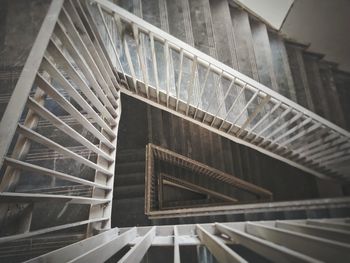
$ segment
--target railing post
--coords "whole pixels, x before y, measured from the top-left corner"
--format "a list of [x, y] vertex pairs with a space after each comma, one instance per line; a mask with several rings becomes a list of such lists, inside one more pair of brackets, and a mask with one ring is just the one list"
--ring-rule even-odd
[[9, 148], [17, 127], [17, 124], [20, 118], [34, 81], [37, 72], [49, 41], [58, 18], [58, 16], [62, 7], [64, 0], [52, 0], [52, 1], [38, 34], [18, 80], [0, 123], [0, 168], [2, 166], [5, 156]]

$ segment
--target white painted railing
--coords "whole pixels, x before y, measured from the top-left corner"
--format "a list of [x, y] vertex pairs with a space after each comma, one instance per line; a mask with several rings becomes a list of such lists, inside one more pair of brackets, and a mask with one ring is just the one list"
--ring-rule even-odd
[[[53, 0], [51, 5], [0, 123], [0, 163], [2, 174], [0, 189], [0, 217], [7, 216], [11, 204], [22, 204], [23, 210], [18, 209], [21, 220], [16, 233], [0, 237], [0, 243], [41, 235], [56, 231], [64, 231], [85, 226], [88, 236], [95, 230], [110, 229], [116, 145], [120, 111], [119, 100], [121, 91], [185, 118], [224, 136], [319, 176], [347, 176], [349, 167], [349, 133], [256, 82], [107, 1], [99, 0], [94, 2]], [[47, 205], [40, 210], [43, 222], [50, 216], [44, 212], [51, 208], [51, 200], [57, 205], [63, 203], [62, 214], [68, 204], [88, 207], [88, 213], [84, 214], [75, 222], [46, 222], [48, 226], [32, 229], [32, 218], [36, 204]], [[69, 189], [78, 185], [86, 187], [83, 193], [74, 195]], [[139, 239], [140, 246], [154, 237], [154, 229], [149, 229], [147, 239]], [[55, 158], [66, 162], [44, 163]], [[68, 169], [73, 162], [76, 169]]]
[[107, 0], [93, 0], [89, 7], [89, 11], [95, 22], [97, 32], [110, 57], [119, 73], [120, 78], [126, 82], [121, 91], [150, 103], [155, 106], [172, 112], [235, 141], [250, 147], [320, 177], [348, 178], [350, 171], [350, 133], [259, 83], [161, 30]]
[[[0, 243], [23, 239], [56, 231], [68, 231], [72, 228], [85, 227], [83, 231], [88, 237], [96, 229], [102, 230], [111, 228], [111, 214], [113, 193], [117, 135], [120, 112], [119, 102], [120, 94], [118, 81], [115, 76], [111, 65], [98, 43], [93, 43], [93, 36], [82, 5], [76, 1], [53, 0], [51, 4], [7, 107], [0, 124], [0, 165], [1, 169], [0, 200], [0, 221], [4, 228], [13, 215], [19, 220], [18, 228], [7, 236], [0, 237]], [[73, 204], [76, 210], [81, 212], [67, 220], [59, 220], [61, 214], [55, 207], [59, 208], [63, 204], [63, 215], [69, 204]], [[42, 212], [40, 228], [33, 229], [32, 217], [37, 218]], [[53, 214], [55, 223], [49, 220]], [[20, 204], [17, 210], [13, 204]]]
[[[190, 259], [197, 258], [201, 262], [207, 260], [210, 254], [220, 263], [231, 262], [251, 262], [261, 260], [275, 262], [348, 262], [350, 256], [349, 251], [350, 247], [349, 242], [350, 234], [349, 229], [350, 223], [345, 219], [322, 219], [320, 220], [291, 220], [223, 223], [219, 223], [188, 225], [179, 225], [157, 226], [117, 229], [113, 229], [85, 240], [32, 259], [27, 262], [105, 262], [118, 252], [120, 262], [141, 262], [151, 247], [158, 247], [158, 253], [161, 247], [173, 247], [173, 259], [167, 257], [167, 262], [186, 262]], [[197, 249], [188, 250], [187, 253], [180, 253], [180, 247], [197, 246]], [[205, 248], [210, 251], [202, 259], [199, 251]], [[123, 252], [123, 247], [132, 246], [127, 252]], [[248, 249], [249, 253], [240, 253], [243, 248]], [[152, 253], [146, 257], [152, 261]], [[168, 255], [163, 249], [163, 256]], [[254, 252], [254, 261], [251, 257]]]

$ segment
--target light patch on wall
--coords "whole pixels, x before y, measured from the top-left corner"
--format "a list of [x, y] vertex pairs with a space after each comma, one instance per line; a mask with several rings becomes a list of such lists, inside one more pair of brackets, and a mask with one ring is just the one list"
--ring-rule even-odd
[[295, 0], [235, 0], [236, 3], [242, 6], [250, 12], [257, 16], [267, 23], [275, 29], [280, 30], [281, 27], [294, 1]]

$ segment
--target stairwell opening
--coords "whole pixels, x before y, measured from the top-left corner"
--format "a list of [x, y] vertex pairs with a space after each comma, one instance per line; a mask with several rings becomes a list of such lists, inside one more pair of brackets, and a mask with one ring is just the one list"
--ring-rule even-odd
[[[292, 216], [298, 218], [304, 217], [311, 211], [327, 216], [331, 213], [338, 213], [335, 207], [333, 212], [323, 208], [317, 204], [318, 198], [322, 198], [319, 181], [313, 176], [279, 161], [231, 141], [183, 119], [124, 94], [121, 96], [122, 110], [118, 141], [117, 159], [112, 218], [112, 226], [126, 226], [160, 224], [169, 224], [203, 222], [208, 222], [215, 217], [220, 221], [235, 220], [247, 220], [251, 218], [268, 219], [280, 219], [290, 217], [290, 213], [284, 211], [283, 206], [278, 205], [274, 209], [266, 210], [269, 205], [283, 204], [289, 207], [293, 206], [297, 209]], [[224, 211], [214, 211], [211, 215], [205, 214], [183, 213], [179, 216], [173, 214], [156, 219], [148, 217], [145, 213], [145, 192], [146, 146], [149, 142], [172, 151], [266, 189], [273, 193], [274, 202], [261, 202], [253, 203], [251, 207], [241, 206], [232, 206], [230, 210]], [[315, 205], [313, 209], [304, 204], [305, 199]], [[337, 197], [333, 192], [333, 197]]]

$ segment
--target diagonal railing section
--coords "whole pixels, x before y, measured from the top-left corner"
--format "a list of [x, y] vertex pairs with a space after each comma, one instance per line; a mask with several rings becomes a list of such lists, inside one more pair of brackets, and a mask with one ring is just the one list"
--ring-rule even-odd
[[[1, 231], [0, 243], [51, 233], [61, 235], [76, 231], [84, 232], [83, 238], [93, 234], [97, 230], [110, 229], [117, 136], [120, 111], [120, 100], [119, 81], [114, 73], [114, 66], [96, 40], [81, 2], [66, 0], [53, 0], [4, 114], [0, 126], [1, 144], [0, 222], [6, 231]], [[11, 220], [19, 222], [15, 230], [11, 224]], [[40, 225], [34, 220], [39, 217]]]
[[124, 82], [121, 91], [145, 101], [155, 106], [171, 112], [205, 127], [232, 140], [250, 147], [320, 177], [328, 177], [348, 179], [350, 168], [350, 133], [259, 83], [229, 67], [130, 13], [107, 0], [94, 0], [87, 6], [88, 12], [94, 22], [95, 33], [110, 58], [113, 62], [120, 78]]

